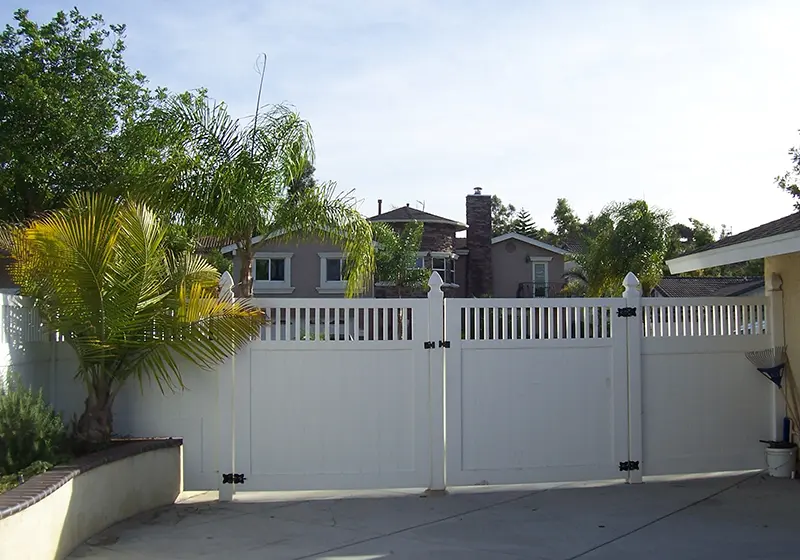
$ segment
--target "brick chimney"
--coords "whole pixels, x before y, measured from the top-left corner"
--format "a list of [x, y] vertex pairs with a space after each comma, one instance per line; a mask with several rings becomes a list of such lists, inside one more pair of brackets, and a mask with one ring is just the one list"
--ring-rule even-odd
[[468, 258], [467, 281], [466, 293], [468, 297], [474, 296], [491, 295], [493, 291], [493, 274], [491, 245], [492, 233], [491, 196], [482, 194], [482, 187], [475, 187], [474, 194], [466, 196], [466, 221], [468, 226], [466, 238], [466, 247], [469, 251]]

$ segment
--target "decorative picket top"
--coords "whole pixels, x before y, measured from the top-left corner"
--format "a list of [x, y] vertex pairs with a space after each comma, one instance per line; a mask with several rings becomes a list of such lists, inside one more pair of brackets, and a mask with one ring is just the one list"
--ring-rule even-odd
[[642, 314], [643, 336], [649, 338], [664, 337], [756, 336], [769, 334], [768, 298], [764, 296], [747, 297], [685, 298], [646, 298], [642, 300]]
[[448, 309], [452, 307], [460, 308], [462, 340], [531, 340], [584, 339], [611, 338], [612, 334], [612, 325], [615, 308], [623, 304], [624, 300], [604, 298], [549, 299], [535, 300], [513, 299], [453, 299], [447, 300]]

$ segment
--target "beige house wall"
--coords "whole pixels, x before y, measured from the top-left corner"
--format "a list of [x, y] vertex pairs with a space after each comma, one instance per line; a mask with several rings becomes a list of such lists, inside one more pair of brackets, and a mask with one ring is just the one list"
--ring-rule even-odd
[[790, 366], [793, 366], [792, 382], [793, 394], [798, 396], [800, 389], [800, 252], [765, 258], [765, 276], [768, 285], [771, 274], [776, 273], [780, 276], [782, 281], [784, 328], [785, 343]]
[[765, 258], [765, 278], [769, 278], [773, 273], [777, 273], [782, 278], [785, 339], [789, 358], [800, 374], [800, 252], [772, 257]]
[[558, 285], [563, 283], [564, 265], [564, 256], [539, 247], [513, 239], [509, 239], [492, 245], [493, 279], [493, 296], [497, 298], [515, 298], [520, 282], [533, 282], [533, 265], [528, 258], [534, 259], [538, 258], [545, 259], [550, 258], [548, 262], [548, 283], [552, 285]]
[[[257, 254], [275, 253], [280, 254], [290, 254], [290, 271], [289, 286], [294, 289], [289, 293], [277, 293], [266, 291], [255, 281], [254, 286], [254, 297], [260, 297], [281, 298], [285, 297], [302, 298], [319, 298], [344, 297], [344, 291], [333, 292], [320, 290], [322, 277], [320, 253], [342, 253], [342, 247], [320, 240], [300, 240], [285, 238], [276, 238], [267, 242], [258, 249]], [[235, 256], [233, 260], [233, 277], [235, 282], [239, 282], [240, 262], [240, 256]], [[371, 297], [371, 290], [363, 296]]]

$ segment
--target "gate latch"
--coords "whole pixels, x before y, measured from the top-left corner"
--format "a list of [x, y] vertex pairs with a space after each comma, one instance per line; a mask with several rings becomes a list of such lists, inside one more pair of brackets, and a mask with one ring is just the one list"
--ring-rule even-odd
[[222, 473], [222, 484], [243, 484], [246, 479], [243, 473]]
[[424, 344], [424, 349], [432, 349], [436, 346], [434, 341], [425, 341]]
[[632, 471], [639, 470], [639, 461], [624, 461], [619, 463], [619, 471]]
[[450, 348], [450, 345], [451, 347], [450, 341], [442, 341], [440, 340], [438, 344], [439, 344], [439, 347]]
[[622, 307], [617, 309], [617, 316], [625, 318], [635, 317], [637, 313], [636, 307]]

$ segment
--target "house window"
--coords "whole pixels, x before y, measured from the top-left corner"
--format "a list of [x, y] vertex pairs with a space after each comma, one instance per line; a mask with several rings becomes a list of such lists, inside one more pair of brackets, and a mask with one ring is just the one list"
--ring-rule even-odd
[[291, 253], [258, 253], [255, 257], [253, 267], [254, 293], [275, 294], [285, 294], [292, 293], [294, 289], [291, 286]]
[[452, 258], [440, 257], [433, 257], [431, 261], [431, 266], [432, 270], [438, 272], [445, 284], [455, 284], [455, 262]]
[[325, 271], [326, 275], [325, 282], [345, 282], [346, 280], [344, 273], [345, 267], [345, 258], [325, 258]]
[[445, 284], [455, 284], [455, 261], [457, 257], [449, 253], [420, 253], [417, 258], [415, 268], [421, 269], [423, 268], [438, 272], [440, 276]]
[[342, 294], [345, 292], [347, 283], [347, 268], [346, 257], [341, 253], [319, 253], [320, 261], [320, 282], [317, 291], [322, 294]]
[[286, 278], [286, 259], [282, 257], [277, 258], [256, 258], [255, 263], [255, 281], [281, 282], [285, 282]]

